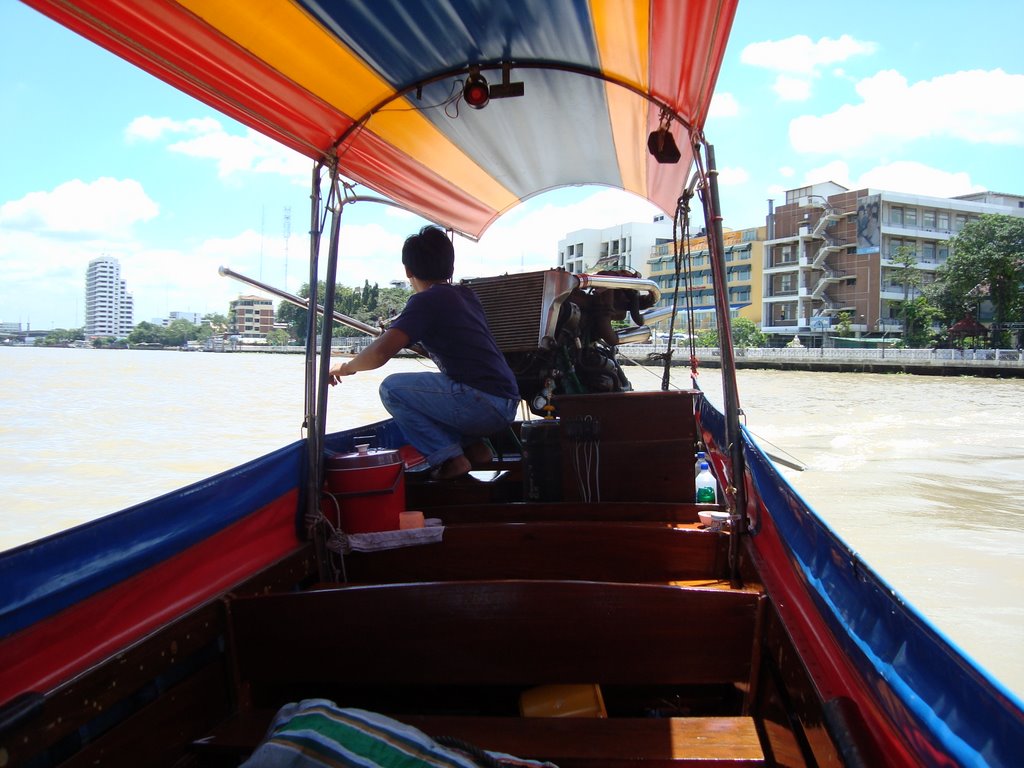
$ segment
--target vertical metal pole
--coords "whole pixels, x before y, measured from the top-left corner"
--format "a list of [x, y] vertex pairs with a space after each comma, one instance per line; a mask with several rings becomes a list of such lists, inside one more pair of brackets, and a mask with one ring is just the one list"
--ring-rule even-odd
[[306, 355], [305, 364], [305, 405], [306, 453], [304, 494], [305, 502], [304, 517], [305, 529], [313, 540], [320, 581], [326, 581], [329, 577], [328, 561], [329, 557], [326, 547], [326, 538], [323, 526], [319, 524], [322, 468], [322, 434], [318, 427], [316, 377], [317, 364], [316, 333], [318, 318], [318, 288], [319, 254], [322, 232], [320, 221], [321, 196], [320, 185], [323, 164], [317, 163], [314, 168], [311, 189], [310, 224], [309, 293], [307, 312]]
[[734, 588], [742, 585], [739, 558], [739, 543], [742, 534], [746, 532], [747, 518], [745, 484], [745, 466], [739, 420], [740, 406], [735, 374], [735, 360], [731, 332], [731, 324], [723, 240], [723, 233], [714, 147], [706, 143], [708, 192], [704, 197], [705, 219], [709, 229], [709, 250], [715, 289], [714, 294], [718, 329], [725, 413], [727, 446], [730, 457], [735, 505], [733, 511], [733, 534], [730, 538], [730, 577]]
[[331, 180], [332, 190], [329, 200], [331, 204], [331, 229], [328, 250], [328, 258], [325, 279], [324, 307], [325, 311], [323, 324], [317, 397], [318, 408], [317, 415], [317, 431], [320, 436], [322, 453], [323, 439], [326, 433], [326, 423], [328, 399], [328, 375], [331, 364], [331, 354], [333, 330], [333, 321], [327, 313], [328, 308], [333, 311], [336, 292], [336, 280], [340, 233], [340, 226], [344, 203], [338, 189], [337, 168], [334, 169]]

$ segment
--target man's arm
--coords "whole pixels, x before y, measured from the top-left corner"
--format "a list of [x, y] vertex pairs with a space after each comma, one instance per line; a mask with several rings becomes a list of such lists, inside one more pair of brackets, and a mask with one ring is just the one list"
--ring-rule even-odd
[[409, 345], [410, 338], [403, 330], [392, 328], [386, 331], [360, 352], [352, 359], [333, 365], [329, 372], [331, 385], [336, 384], [341, 377], [352, 375], [358, 372], [376, 369], [382, 366], [404, 348]]

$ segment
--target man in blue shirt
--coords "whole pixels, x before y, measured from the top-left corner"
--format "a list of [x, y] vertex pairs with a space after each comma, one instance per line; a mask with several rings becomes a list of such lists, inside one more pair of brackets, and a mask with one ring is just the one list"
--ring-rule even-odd
[[514, 375], [489, 330], [482, 305], [471, 289], [451, 283], [454, 266], [454, 247], [442, 229], [429, 225], [407, 239], [403, 245], [402, 261], [414, 292], [403, 311], [384, 333], [352, 359], [330, 367], [330, 384], [337, 384], [341, 377], [379, 368], [403, 349], [418, 342], [437, 364], [440, 372], [402, 373], [389, 375], [380, 385], [380, 399], [413, 447], [426, 457], [436, 479], [450, 479], [467, 474], [473, 465], [467, 455], [478, 461], [489, 450], [480, 438], [500, 432], [514, 420], [520, 397]]

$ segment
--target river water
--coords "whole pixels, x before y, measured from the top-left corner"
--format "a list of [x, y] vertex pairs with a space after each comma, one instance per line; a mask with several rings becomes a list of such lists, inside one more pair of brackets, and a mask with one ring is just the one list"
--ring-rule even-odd
[[[737, 380], [748, 427], [768, 451], [806, 464], [806, 471], [782, 470], [797, 490], [853, 549], [943, 632], [1019, 696], [1024, 696], [1024, 425], [1019, 409], [1024, 396], [1024, 380], [741, 370]], [[7, 549], [173, 490], [277, 448], [301, 436], [304, 364], [302, 355], [232, 354], [16, 348], [0, 348], [0, 549]], [[384, 374], [423, 365], [415, 360], [397, 360], [380, 370], [352, 376], [331, 392], [328, 427], [332, 432], [387, 417], [375, 393]], [[659, 388], [661, 372], [629, 367], [626, 373], [637, 389]], [[719, 372], [710, 369], [700, 374], [700, 384], [714, 404], [721, 404]], [[673, 386], [689, 387], [688, 371], [675, 369]]]

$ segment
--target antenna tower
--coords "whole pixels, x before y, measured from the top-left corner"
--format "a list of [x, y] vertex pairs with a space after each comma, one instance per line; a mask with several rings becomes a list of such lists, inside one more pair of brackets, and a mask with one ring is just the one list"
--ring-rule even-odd
[[283, 212], [283, 234], [284, 264], [285, 268], [284, 279], [284, 285], [286, 291], [288, 288], [288, 267], [289, 245], [291, 226], [291, 210], [290, 206], [285, 206]]

